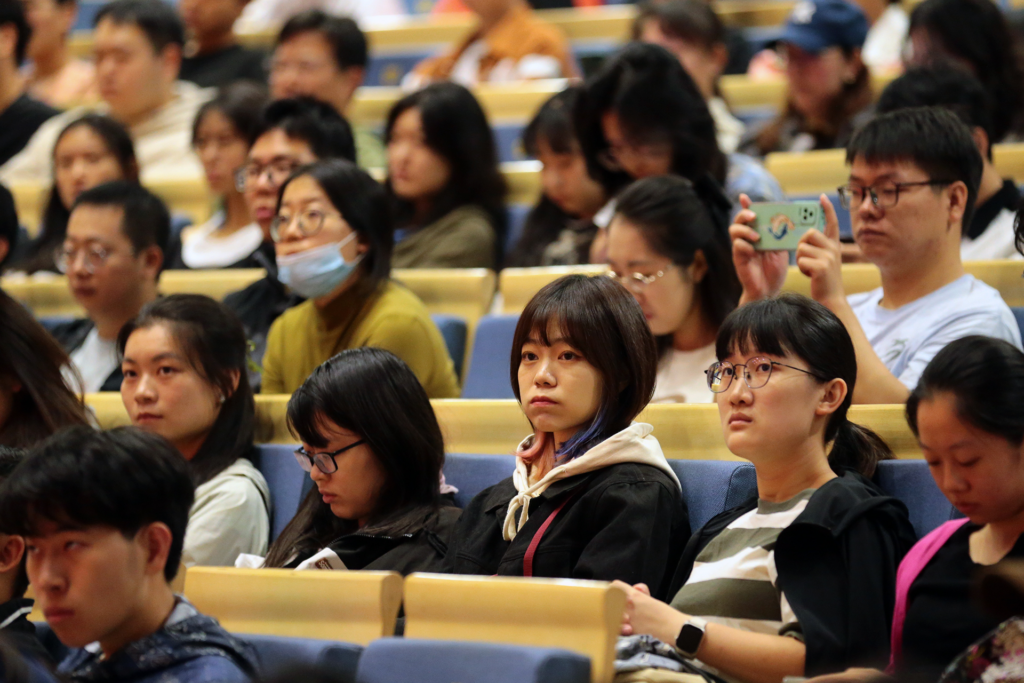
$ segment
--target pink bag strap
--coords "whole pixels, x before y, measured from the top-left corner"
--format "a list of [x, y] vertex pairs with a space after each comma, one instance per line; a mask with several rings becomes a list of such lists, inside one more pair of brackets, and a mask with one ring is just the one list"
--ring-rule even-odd
[[935, 529], [915, 544], [900, 563], [896, 579], [896, 597], [891, 636], [891, 658], [886, 672], [893, 676], [902, 659], [902, 647], [903, 627], [905, 622], [909, 589], [920, 573], [936, 554], [956, 531], [970, 520], [964, 518], [946, 522]]
[[553, 521], [567, 504], [575, 497], [577, 491], [567, 496], [551, 513], [545, 520], [534, 535], [525, 553], [523, 561], [523, 577], [533, 577], [533, 560], [541, 540]]

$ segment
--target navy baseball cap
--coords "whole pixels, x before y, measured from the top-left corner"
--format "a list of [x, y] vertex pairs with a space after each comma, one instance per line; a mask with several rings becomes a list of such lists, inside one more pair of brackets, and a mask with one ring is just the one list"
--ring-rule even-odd
[[856, 48], [862, 47], [869, 28], [867, 18], [859, 6], [846, 0], [801, 0], [794, 8], [787, 21], [779, 41], [795, 45], [805, 51], [816, 54], [829, 47]]

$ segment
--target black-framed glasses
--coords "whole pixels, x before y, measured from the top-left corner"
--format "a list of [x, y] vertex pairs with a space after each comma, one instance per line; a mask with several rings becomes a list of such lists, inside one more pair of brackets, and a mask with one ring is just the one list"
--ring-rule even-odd
[[957, 181], [953, 180], [928, 180], [924, 181], [900, 183], [892, 182], [883, 182], [873, 186], [864, 187], [859, 185], [849, 184], [838, 188], [841, 207], [848, 210], [859, 206], [863, 203], [865, 196], [870, 196], [872, 205], [879, 208], [891, 208], [898, 203], [900, 193], [903, 188], [927, 186], [937, 186], [948, 185]]
[[332, 452], [323, 452], [309, 453], [302, 446], [293, 452], [302, 469], [306, 472], [311, 472], [314, 465], [325, 474], [331, 474], [337, 471], [337, 467], [336, 456], [365, 443], [365, 439], [360, 439], [354, 443]]
[[275, 242], [281, 241], [284, 232], [295, 220], [299, 232], [304, 239], [317, 235], [323, 227], [327, 214], [332, 213], [341, 216], [335, 212], [328, 212], [317, 209], [307, 209], [300, 212], [294, 217], [275, 215], [271, 222], [270, 229], [271, 238]]
[[738, 368], [743, 368], [743, 380], [751, 390], [764, 387], [772, 375], [772, 371], [775, 366], [780, 366], [789, 368], [817, 378], [813, 372], [775, 361], [765, 357], [752, 357], [743, 364], [734, 364], [727, 361], [713, 363], [705, 372], [709, 389], [715, 393], [722, 393], [730, 387], [735, 376]]
[[83, 255], [83, 264], [86, 271], [91, 274], [104, 265], [111, 255], [112, 251], [104, 247], [97, 245], [86, 246], [77, 248], [68, 247], [62, 245], [54, 251], [54, 263], [58, 271], [63, 274], [67, 274], [73, 264], [77, 259], [80, 253]]

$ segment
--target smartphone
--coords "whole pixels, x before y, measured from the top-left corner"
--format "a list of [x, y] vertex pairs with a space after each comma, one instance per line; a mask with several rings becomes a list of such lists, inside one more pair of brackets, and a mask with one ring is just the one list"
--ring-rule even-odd
[[756, 250], [764, 251], [795, 250], [801, 237], [810, 229], [817, 229], [823, 232], [825, 225], [824, 213], [819, 203], [814, 201], [774, 202], [751, 203], [749, 208], [757, 215], [752, 227], [760, 234], [760, 239], [754, 246]]

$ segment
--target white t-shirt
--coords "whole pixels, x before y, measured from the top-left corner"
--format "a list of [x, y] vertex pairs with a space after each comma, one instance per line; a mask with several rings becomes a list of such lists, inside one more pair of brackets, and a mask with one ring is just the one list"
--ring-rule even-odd
[[961, 244], [961, 260], [966, 261], [1007, 259], [1018, 260], [1024, 258], [1016, 249], [1014, 230], [1015, 212], [1004, 207], [989, 224], [985, 231], [975, 239], [965, 237]]
[[[100, 391], [107, 378], [120, 366], [115, 341], [101, 339], [95, 326], [88, 334], [82, 344], [69, 355], [72, 363], [79, 373], [83, 381], [83, 390], [86, 394]], [[71, 378], [66, 376], [69, 386], [75, 386]]]
[[263, 230], [254, 222], [239, 229], [229, 235], [221, 237], [214, 234], [224, 223], [224, 214], [220, 212], [202, 225], [186, 228], [182, 233], [181, 259], [190, 269], [204, 269], [225, 268], [246, 258], [258, 249], [264, 240]]
[[896, 4], [890, 4], [869, 30], [862, 51], [862, 58], [865, 64], [873, 71], [879, 72], [899, 68], [901, 64], [902, 51], [909, 29], [909, 19], [904, 9]]
[[849, 296], [848, 300], [873, 348], [889, 370], [909, 389], [915, 388], [922, 372], [933, 357], [950, 342], [969, 335], [983, 335], [1005, 340], [1021, 349], [1020, 331], [1013, 314], [997, 290], [967, 274], [955, 281], [919, 299], [894, 310], [883, 309], [880, 305], [882, 289]]
[[384, 19], [388, 20], [406, 15], [406, 9], [402, 0], [253, 0], [246, 5], [234, 28], [236, 33], [278, 30], [285, 21], [303, 11], [318, 9], [332, 16], [350, 16], [364, 28], [374, 20]]
[[714, 395], [708, 387], [705, 372], [717, 359], [714, 343], [693, 351], [668, 350], [659, 362], [655, 391], [651, 403], [707, 403], [714, 402]]

